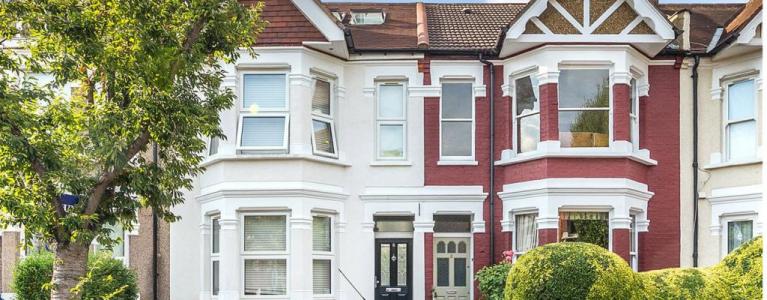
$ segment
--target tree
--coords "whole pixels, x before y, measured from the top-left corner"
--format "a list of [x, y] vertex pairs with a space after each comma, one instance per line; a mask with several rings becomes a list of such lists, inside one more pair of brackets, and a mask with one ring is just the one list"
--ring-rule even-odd
[[[85, 272], [89, 246], [94, 239], [106, 245], [113, 243], [106, 224], [119, 224], [130, 230], [139, 208], [150, 208], [167, 222], [178, 219], [169, 209], [183, 201], [181, 190], [191, 188], [191, 178], [199, 173], [205, 136], [225, 138], [218, 126], [219, 112], [231, 106], [235, 97], [232, 91], [220, 88], [223, 77], [222, 63], [232, 62], [242, 54], [255, 55], [250, 47], [266, 24], [259, 19], [261, 4], [244, 6], [236, 0], [19, 0], [0, 3], [0, 34], [4, 44], [0, 59], [3, 70], [0, 82], [0, 226], [22, 225], [26, 232], [54, 245], [56, 261], [54, 265], [52, 299], [67, 300], [80, 297], [73, 289]], [[48, 84], [36, 83], [29, 74], [53, 74], [53, 81]], [[9, 49], [11, 38], [24, 36], [19, 49]], [[64, 205], [62, 195], [71, 195], [79, 201], [72, 205]], [[152, 144], [158, 148], [159, 163], [148, 154]], [[72, 97], [64, 88], [74, 84]]]

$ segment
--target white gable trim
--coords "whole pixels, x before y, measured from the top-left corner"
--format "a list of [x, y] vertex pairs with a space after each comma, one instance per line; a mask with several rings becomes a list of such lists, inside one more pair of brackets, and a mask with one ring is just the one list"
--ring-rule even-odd
[[756, 30], [758, 25], [762, 23], [762, 11], [758, 11], [760, 12], [750, 20], [748, 24], [741, 30], [737, 39], [736, 43], [741, 44], [750, 44], [761, 45], [762, 43], [761, 38], [756, 38]]
[[323, 8], [318, 5], [318, 3], [313, 0], [291, 0], [294, 4], [313, 25], [325, 36], [328, 41], [333, 41], [344, 40], [344, 33], [335, 22], [324, 12]]

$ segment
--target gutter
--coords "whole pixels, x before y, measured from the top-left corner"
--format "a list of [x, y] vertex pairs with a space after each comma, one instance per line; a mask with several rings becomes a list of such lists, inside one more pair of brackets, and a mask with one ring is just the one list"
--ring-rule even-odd
[[693, 110], [692, 114], [693, 144], [693, 159], [692, 163], [693, 175], [693, 214], [693, 251], [692, 255], [693, 263], [693, 267], [698, 267], [699, 222], [698, 218], [699, 212], [698, 175], [698, 94], [698, 70], [700, 62], [700, 57], [697, 55], [693, 55], [694, 63], [692, 70], [692, 102]]
[[489, 72], [489, 79], [488, 90], [490, 91], [488, 99], [489, 111], [489, 189], [488, 187], [489, 195], [489, 222], [490, 226], [489, 233], [489, 241], [490, 245], [489, 254], [489, 263], [491, 264], [495, 262], [495, 212], [494, 208], [495, 188], [494, 186], [495, 182], [495, 165], [494, 161], [495, 151], [494, 152], [495, 144], [494, 139], [495, 135], [494, 126], [495, 122], [494, 103], [495, 81], [494, 70], [494, 64], [483, 57], [481, 53], [479, 55], [479, 61], [488, 66]]

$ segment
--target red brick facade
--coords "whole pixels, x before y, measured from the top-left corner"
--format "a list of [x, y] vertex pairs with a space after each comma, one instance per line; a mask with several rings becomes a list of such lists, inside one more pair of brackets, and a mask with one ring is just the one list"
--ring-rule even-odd
[[240, 1], [245, 4], [254, 4], [262, 1], [264, 5], [261, 17], [269, 22], [267, 26], [259, 36], [257, 41], [256, 46], [300, 46], [305, 41], [327, 41], [323, 34], [316, 28], [290, 0], [274, 0], [252, 1]]
[[541, 141], [559, 140], [558, 115], [558, 85], [555, 83], [547, 83], [539, 86], [540, 100], [541, 105], [540, 108], [540, 137]]
[[626, 84], [615, 84], [613, 87], [613, 136], [615, 141], [630, 141], [630, 116], [629, 118], [630, 110], [630, 93], [631, 87]]

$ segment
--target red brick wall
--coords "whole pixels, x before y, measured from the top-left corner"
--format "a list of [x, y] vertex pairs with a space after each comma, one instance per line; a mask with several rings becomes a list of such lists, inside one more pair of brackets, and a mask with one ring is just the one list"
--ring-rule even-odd
[[630, 109], [630, 86], [626, 84], [615, 84], [613, 87], [613, 140], [618, 141], [618, 140], [629, 141], [630, 139], [630, 122], [629, 117]]
[[556, 83], [547, 83], [539, 86], [539, 93], [541, 104], [540, 121], [541, 141], [558, 140], [559, 138], [558, 123], [558, 87]]
[[425, 290], [425, 300], [432, 300], [433, 273], [434, 268], [433, 263], [433, 248], [434, 244], [433, 239], [433, 233], [424, 233], [424, 256], [425, 270], [424, 274]]
[[626, 158], [548, 158], [535, 160], [508, 166], [503, 168], [505, 175], [504, 179], [506, 184], [549, 178], [626, 178], [641, 182], [646, 182], [647, 178], [647, 171], [650, 167], [644, 165]]
[[625, 260], [629, 263], [630, 255], [630, 236], [629, 229], [612, 229], [612, 248], [613, 252], [619, 255]]
[[[290, 0], [262, 0], [264, 5], [261, 17], [270, 23], [258, 37], [256, 46], [300, 46], [305, 41], [327, 41], [323, 34], [316, 28]], [[261, 1], [244, 0], [240, 3], [247, 4], [254, 4]]]
[[547, 229], [538, 229], [538, 245], [543, 245], [551, 243], [555, 243], [558, 242], [558, 229], [554, 228], [549, 228]]

